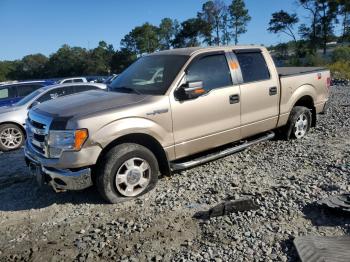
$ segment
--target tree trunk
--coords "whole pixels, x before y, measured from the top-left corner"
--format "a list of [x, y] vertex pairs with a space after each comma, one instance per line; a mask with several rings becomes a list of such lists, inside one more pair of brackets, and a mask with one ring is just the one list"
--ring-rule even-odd
[[238, 27], [236, 24], [235, 31], [235, 45], [239, 44], [238, 43]]

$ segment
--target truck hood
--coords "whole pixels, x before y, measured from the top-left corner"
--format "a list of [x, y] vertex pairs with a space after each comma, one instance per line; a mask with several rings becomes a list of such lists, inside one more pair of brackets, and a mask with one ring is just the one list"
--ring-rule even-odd
[[143, 95], [126, 93], [113, 92], [99, 91], [89, 91], [60, 98], [46, 102], [35, 107], [34, 111], [39, 111], [58, 117], [69, 118], [73, 116], [75, 117], [83, 115], [87, 115], [96, 113], [102, 111], [126, 106], [134, 104], [142, 101], [147, 95]]

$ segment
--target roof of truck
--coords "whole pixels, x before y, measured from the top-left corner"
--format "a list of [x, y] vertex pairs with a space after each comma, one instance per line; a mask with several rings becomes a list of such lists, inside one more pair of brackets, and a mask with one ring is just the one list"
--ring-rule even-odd
[[265, 49], [265, 47], [257, 45], [241, 45], [243, 46], [237, 45], [239, 46], [220, 46], [200, 47], [199, 47], [177, 48], [168, 50], [160, 51], [150, 54], [151, 55], [180, 55], [191, 56], [197, 53], [199, 53], [211, 51], [232, 50], [245, 49]]

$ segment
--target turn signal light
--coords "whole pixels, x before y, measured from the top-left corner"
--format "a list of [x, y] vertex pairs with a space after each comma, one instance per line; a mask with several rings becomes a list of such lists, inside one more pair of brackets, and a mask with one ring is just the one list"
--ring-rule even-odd
[[80, 129], [75, 131], [75, 140], [74, 149], [76, 150], [80, 150], [83, 145], [87, 139], [88, 137], [88, 133], [87, 129]]

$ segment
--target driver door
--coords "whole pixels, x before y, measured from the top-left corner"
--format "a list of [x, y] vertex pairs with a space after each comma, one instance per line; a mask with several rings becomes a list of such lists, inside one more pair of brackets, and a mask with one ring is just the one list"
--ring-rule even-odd
[[192, 154], [223, 145], [232, 141], [240, 139], [240, 104], [239, 100], [240, 94], [240, 88], [238, 84], [233, 84], [234, 78], [228, 65], [227, 55], [223, 52], [218, 52], [204, 55], [200, 55], [192, 60], [190, 64], [187, 68], [182, 83], [189, 82], [202, 81], [206, 93], [194, 99], [185, 99], [181, 101], [172, 95], [171, 101], [176, 158], [178, 159]]

